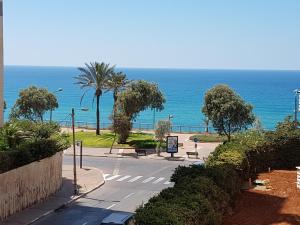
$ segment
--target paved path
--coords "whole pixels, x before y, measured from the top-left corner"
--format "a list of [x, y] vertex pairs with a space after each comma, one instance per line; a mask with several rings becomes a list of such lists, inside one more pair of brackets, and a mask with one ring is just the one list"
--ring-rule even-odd
[[63, 181], [62, 188], [55, 194], [51, 196], [44, 201], [13, 215], [3, 222], [0, 222], [1, 225], [24, 225], [29, 224], [38, 219], [53, 212], [56, 209], [70, 203], [80, 197], [84, 194], [89, 192], [99, 187], [104, 184], [104, 179], [103, 174], [100, 170], [96, 168], [86, 167], [82, 169], [77, 168], [77, 173], [79, 190], [79, 194], [75, 196], [74, 194], [73, 177], [73, 167], [69, 165], [64, 165], [62, 173], [63, 175]]
[[[195, 143], [188, 138], [194, 134], [185, 134], [171, 133], [171, 135], [178, 136], [178, 141], [184, 145], [178, 149], [178, 153], [175, 153], [173, 159], [171, 158], [169, 153], [163, 152], [158, 157], [154, 150], [150, 151], [150, 154], [147, 154], [147, 156], [139, 156], [138, 159], [149, 159], [172, 160], [183, 160], [192, 161], [203, 160], [203, 158], [207, 158], [210, 153], [215, 150], [215, 149], [220, 143], [197, 143], [197, 149], [195, 149]], [[110, 150], [109, 148], [95, 148], [83, 147], [83, 155], [87, 156], [104, 157], [116, 157], [114, 158], [123, 157], [127, 157], [136, 158], [137, 156], [134, 149], [123, 149], [121, 148], [117, 149], [113, 149], [112, 154], [108, 154]], [[196, 150], [198, 153], [198, 160], [193, 156], [189, 159], [186, 152], [195, 152]], [[73, 155], [73, 148], [71, 147], [64, 152], [68, 155]], [[76, 147], [76, 154], [79, 155], [79, 147]], [[148, 131], [147, 133], [152, 133]]]
[[[113, 212], [119, 211], [134, 212], [138, 206], [148, 201], [148, 199], [160, 192], [163, 189], [174, 185], [168, 181], [173, 173], [175, 168], [179, 165], [187, 165], [191, 162], [156, 160], [142, 160], [131, 158], [118, 158], [96, 157], [83, 157], [83, 165], [101, 168], [104, 174], [106, 181], [104, 185], [100, 188], [79, 199], [68, 207], [62, 210], [50, 215], [33, 224], [36, 225], [86, 225], [99, 225], [103, 218]], [[64, 164], [71, 164], [73, 158], [66, 156], [64, 160]]]

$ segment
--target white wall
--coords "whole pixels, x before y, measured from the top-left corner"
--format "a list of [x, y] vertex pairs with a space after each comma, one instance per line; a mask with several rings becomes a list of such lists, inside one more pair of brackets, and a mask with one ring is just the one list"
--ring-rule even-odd
[[55, 155], [49, 158], [34, 162], [30, 164], [12, 170], [5, 173], [0, 174], [0, 221], [15, 213], [36, 203], [46, 198], [50, 195], [54, 193], [61, 187], [62, 181], [62, 152], [60, 152]]

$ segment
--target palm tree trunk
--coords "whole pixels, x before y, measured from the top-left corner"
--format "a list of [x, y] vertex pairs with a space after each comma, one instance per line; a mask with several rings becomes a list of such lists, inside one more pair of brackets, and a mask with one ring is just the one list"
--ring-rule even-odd
[[100, 103], [99, 105], [100, 101], [100, 95], [97, 95], [96, 98], [96, 109], [97, 107], [96, 112], [96, 118], [97, 122], [96, 127], [96, 135], [100, 135], [100, 109], [99, 111]]

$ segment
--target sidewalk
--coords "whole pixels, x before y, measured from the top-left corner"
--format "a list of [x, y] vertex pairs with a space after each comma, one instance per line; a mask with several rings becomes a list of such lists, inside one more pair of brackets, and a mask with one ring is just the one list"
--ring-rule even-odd
[[57, 209], [71, 203], [77, 199], [90, 192], [98, 188], [104, 184], [104, 180], [102, 172], [96, 168], [86, 167], [82, 169], [77, 168], [77, 182], [79, 189], [79, 195], [74, 196], [73, 175], [73, 167], [64, 165], [62, 171], [63, 179], [63, 183], [61, 188], [58, 192], [46, 199], [42, 202], [35, 205], [11, 216], [6, 221], [0, 222], [1, 225], [26, 225], [30, 224], [39, 219], [53, 212]]
[[[207, 158], [209, 154], [215, 150], [215, 148], [221, 143], [198, 143], [197, 145], [198, 159], [195, 158], [195, 156], [190, 156], [192, 157], [188, 159], [187, 152], [195, 152], [195, 143], [188, 138], [193, 134], [170, 134], [173, 135], [178, 136], [179, 142], [184, 145], [178, 149], [178, 153], [174, 153], [174, 158], [169, 157], [172, 155], [170, 153], [162, 152], [160, 156], [157, 156], [154, 149], [153, 150], [149, 149], [146, 156], [138, 156], [138, 158], [134, 148], [114, 149], [112, 150], [112, 154], [109, 154], [109, 148], [97, 148], [83, 147], [83, 156], [104, 157], [108, 157], [127, 158], [129, 157], [143, 159], [152, 159], [175, 160], [185, 161], [184, 160], [190, 161], [203, 160], [203, 158]], [[72, 147], [64, 151], [65, 155], [73, 155], [73, 149]], [[79, 147], [76, 147], [76, 155], [80, 155]]]

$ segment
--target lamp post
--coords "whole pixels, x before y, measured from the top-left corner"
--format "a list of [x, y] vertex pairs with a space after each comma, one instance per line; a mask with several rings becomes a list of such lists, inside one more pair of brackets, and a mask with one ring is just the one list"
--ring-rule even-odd
[[294, 116], [294, 120], [296, 124], [298, 123], [298, 119], [299, 103], [300, 103], [299, 100], [300, 91], [299, 89], [295, 89], [297, 90], [294, 90], [295, 96], [295, 105]]
[[[72, 131], [73, 141], [72, 139], [73, 143], [73, 168], [74, 180], [73, 185], [74, 183], [74, 194], [76, 195], [78, 194], [77, 185], [77, 179], [76, 162], [76, 151], [75, 134], [75, 110], [76, 109], [72, 108], [71, 116], [72, 120]], [[87, 108], [83, 108], [78, 110], [84, 111], [88, 111], [88, 109]]]
[[[62, 92], [63, 90], [64, 89], [60, 88], [59, 89], [53, 92], [52, 94], [59, 93], [57, 92]], [[52, 122], [52, 111], [54, 110], [50, 109], [50, 122]]]
[[170, 124], [169, 134], [170, 136], [170, 132], [172, 128], [171, 121], [171, 120], [173, 117], [173, 115], [169, 114], [168, 116], [169, 126]]

